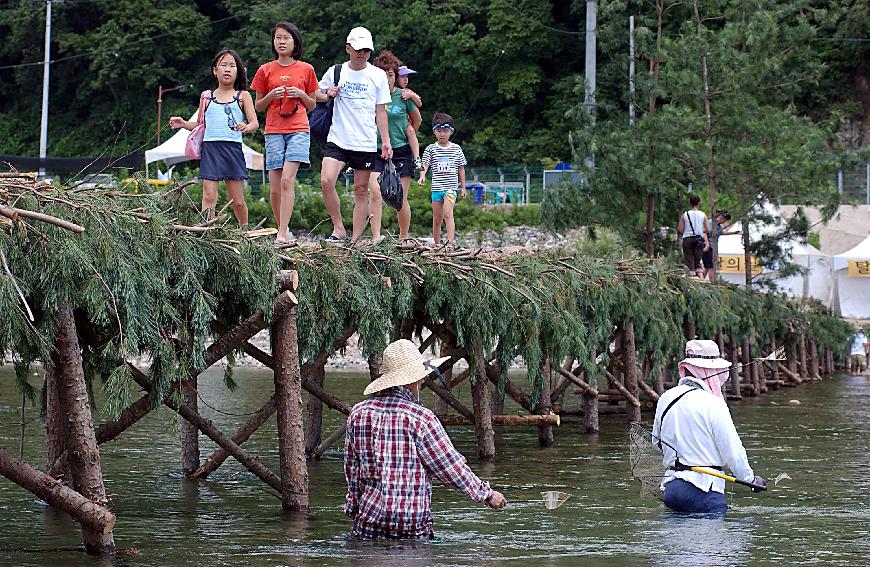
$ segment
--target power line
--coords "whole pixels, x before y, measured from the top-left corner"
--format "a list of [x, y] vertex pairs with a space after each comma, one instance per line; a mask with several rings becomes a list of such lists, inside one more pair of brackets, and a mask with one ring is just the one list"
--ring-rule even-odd
[[[237, 18], [236, 14], [226, 17], [186, 27], [182, 30], [167, 32], [148, 37], [143, 38], [125, 43], [120, 49], [153, 41], [166, 37], [187, 33], [192, 29], [207, 26], [211, 26], [226, 21]], [[94, 49], [81, 53], [50, 60], [50, 64], [86, 57], [103, 52], [116, 51], [103, 48], [94, 48]], [[28, 67], [41, 66], [45, 64], [42, 60], [38, 62], [33, 62], [16, 64], [12, 65], [0, 66], [0, 70], [14, 69]]]

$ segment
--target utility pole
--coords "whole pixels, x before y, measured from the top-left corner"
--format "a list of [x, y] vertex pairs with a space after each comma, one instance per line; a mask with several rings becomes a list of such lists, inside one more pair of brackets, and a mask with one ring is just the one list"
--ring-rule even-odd
[[[586, 9], [585, 62], [585, 75], [586, 83], [584, 103], [592, 118], [592, 122], [594, 125], [595, 117], [595, 109], [596, 103], [595, 99], [596, 81], [597, 15], [597, 0], [587, 0]], [[587, 158], [587, 166], [590, 168], [594, 167], [594, 155], [590, 154]]]
[[635, 121], [635, 83], [634, 79], [635, 75], [635, 53], [634, 30], [634, 16], [630, 16], [629, 19], [629, 101], [629, 125], [633, 128]]
[[41, 164], [39, 171], [40, 178], [45, 178], [45, 169], [43, 163], [46, 157], [47, 151], [48, 115], [49, 82], [50, 68], [50, 52], [51, 30], [52, 4], [52, 0], [46, 0], [46, 12], [45, 35], [43, 77], [43, 84], [40, 133], [40, 148], [39, 148]]

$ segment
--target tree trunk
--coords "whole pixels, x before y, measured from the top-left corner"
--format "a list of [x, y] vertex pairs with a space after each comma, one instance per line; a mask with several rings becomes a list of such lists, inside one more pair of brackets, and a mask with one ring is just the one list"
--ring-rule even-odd
[[[181, 466], [183, 474], [187, 476], [191, 474], [199, 468], [200, 464], [199, 435], [199, 431], [193, 424], [181, 418], [179, 430], [181, 450]], [[182, 405], [186, 406], [194, 412], [198, 413], [198, 397], [197, 393], [198, 385], [198, 378], [194, 376], [184, 381], [185, 385], [182, 389]]]
[[739, 363], [740, 359], [739, 359], [736, 339], [732, 333], [729, 337], [729, 353], [732, 364], [730, 371], [731, 393], [731, 397], [735, 399], [741, 399], [742, 397], [740, 386], [740, 381], [738, 373]]
[[[776, 362], [771, 365], [771, 373], [773, 380], [778, 382], [781, 378], [780, 377], [779, 366]], [[771, 339], [770, 344], [770, 350], [772, 354], [776, 349], [776, 343], [775, 339]]]
[[[305, 455], [310, 458], [321, 442], [322, 433], [323, 403], [319, 398], [309, 392], [307, 398], [305, 416]], [[318, 365], [318, 367], [314, 368], [308, 378], [309, 382], [323, 388], [325, 379], [325, 372], [324, 365]]]
[[748, 336], [743, 339], [742, 357], [743, 367], [743, 381], [749, 385], [753, 396], [759, 395], [759, 389], [752, 371], [753, 367], [750, 363], [752, 362], [750, 340]]
[[[626, 389], [637, 399], [639, 395], [637, 359], [637, 352], [635, 342], [635, 335], [633, 323], [629, 322], [624, 324], [623, 333], [623, 356], [624, 380]], [[627, 417], [629, 422], [639, 422], [641, 418], [640, 408], [628, 403]]]
[[[710, 85], [706, 53], [708, 49], [704, 45], [699, 56], [702, 74], [702, 79], [705, 125], [705, 143], [707, 156], [706, 165], [706, 171], [710, 198], [711, 220], [715, 223], [716, 211], [716, 179], [714, 161], [714, 145]], [[702, 30], [698, 4], [698, 0], [694, 0], [693, 7], [698, 38], [700, 41]], [[717, 250], [713, 246], [713, 265], [716, 266]]]
[[[551, 366], [552, 362], [548, 355], [545, 359], [541, 367], [542, 379], [542, 389], [535, 408], [535, 413], [539, 415], [547, 415], [551, 413], [551, 394], [552, 372]], [[554, 438], [552, 426], [548, 424], [543, 423], [538, 425], [538, 438], [540, 447], [548, 447], [552, 446], [554, 442]]]
[[684, 331], [684, 334], [686, 341], [695, 339], [696, 330], [694, 325], [690, 321], [688, 315], [684, 315], [683, 327]]
[[802, 331], [798, 341], [799, 371], [799, 375], [802, 381], [806, 381], [808, 379], [807, 356], [806, 336]]
[[502, 415], [504, 412], [505, 397], [503, 393], [500, 393], [497, 384], [490, 384], [491, 400], [491, 410], [494, 415]]
[[[57, 350], [57, 361], [55, 381], [57, 388], [57, 397], [62, 413], [68, 422], [67, 456], [71, 478], [78, 492], [86, 499], [101, 507], [108, 504], [100, 464], [100, 455], [96, 440], [78, 338], [71, 306], [61, 302], [56, 315], [57, 331], [55, 346]], [[115, 553], [115, 546], [110, 525], [105, 531], [82, 523], [83, 539], [87, 553], [95, 555], [110, 555]]]
[[815, 339], [810, 338], [809, 343], [810, 361], [811, 379], [816, 380], [821, 380], [821, 377], [819, 369], [819, 357], [817, 345]]
[[[506, 395], [512, 398], [520, 406], [527, 411], [532, 411], [531, 401], [529, 397], [523, 390], [518, 387], [509, 379], [505, 379], [504, 391]], [[497, 385], [500, 379], [500, 364], [496, 362], [492, 365], [486, 365], [486, 375], [492, 384]]]
[[[560, 416], [555, 414], [547, 415], [491, 415], [493, 425], [506, 426], [535, 426], [539, 427], [543, 424], [550, 427], [554, 426], [559, 426], [561, 422]], [[473, 425], [473, 422], [463, 417], [453, 416], [447, 416], [439, 418], [443, 425]]]
[[57, 365], [56, 355], [50, 360], [45, 362], [45, 381], [46, 413], [45, 418], [46, 426], [47, 459], [46, 470], [48, 475], [68, 485], [72, 484], [69, 473], [67, 454], [68, 424], [62, 411], [59, 396], [59, 386], [58, 381], [60, 377], [56, 371]]
[[56, 479], [45, 474], [26, 463], [21, 461], [4, 449], [0, 447], [0, 474], [16, 484], [29, 491], [52, 506], [67, 513], [82, 525], [82, 530], [86, 529], [95, 533], [106, 534], [111, 538], [112, 529], [116, 519], [113, 513], [104, 506], [95, 503], [73, 490], [67, 487]]
[[298, 349], [296, 321], [296, 308], [292, 307], [285, 316], [273, 322], [273, 350], [275, 362], [274, 375], [277, 410], [277, 423], [279, 446], [282, 507], [286, 510], [296, 512], [307, 512], [309, 508], [308, 472], [305, 457], [305, 444], [301, 400], [302, 381]]
[[483, 347], [481, 346], [476, 348], [475, 357], [475, 375], [472, 388], [475, 430], [477, 441], [479, 458], [483, 461], [490, 461], [494, 459], [495, 453], [494, 432], [492, 424], [492, 414], [490, 405], [489, 382], [486, 372], [486, 362]]
[[742, 238], [744, 250], [744, 263], [745, 283], [747, 291], [751, 293], [752, 287], [752, 274], [751, 255], [750, 246], [749, 223], [745, 219], [742, 223]]

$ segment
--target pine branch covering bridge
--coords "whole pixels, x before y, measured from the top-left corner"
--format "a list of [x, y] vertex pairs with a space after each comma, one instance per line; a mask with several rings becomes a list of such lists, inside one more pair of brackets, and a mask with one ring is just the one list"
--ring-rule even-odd
[[[554, 443], [553, 426], [579, 426], [592, 433], [599, 429], [599, 416], [636, 422], [669, 385], [686, 337], [714, 337], [730, 359], [748, 361], [784, 344], [790, 352], [787, 365], [753, 365], [750, 371], [732, 373], [728, 397], [737, 399], [831, 375], [851, 329], [817, 304], [800, 304], [775, 295], [755, 295], [734, 287], [698, 284], [664, 261], [600, 259], [559, 252], [531, 254], [522, 250], [466, 250], [451, 252], [399, 246], [389, 239], [375, 246], [294, 247], [277, 250], [261, 230], [239, 231], [223, 216], [205, 223], [183, 206], [183, 188], [160, 193], [49, 187], [25, 175], [6, 174], [0, 183], [0, 351], [13, 356], [22, 393], [34, 403], [45, 403], [48, 458], [43, 472], [0, 448], [0, 473], [80, 521], [88, 553], [113, 554], [115, 518], [103, 486], [98, 445], [116, 439], [154, 409], [166, 404], [182, 418], [182, 468], [189, 478], [205, 478], [231, 456], [281, 495], [284, 510], [304, 512], [309, 508], [306, 457], [317, 458], [344, 435], [342, 428], [322, 440], [321, 425], [323, 406], [347, 415], [350, 405], [330, 393], [324, 379], [324, 363], [355, 334], [375, 378], [379, 373], [379, 354], [389, 341], [403, 336], [450, 359], [441, 366], [447, 385], [429, 376], [424, 383], [436, 396], [435, 412], [445, 424], [474, 426], [481, 460], [495, 458], [494, 426], [535, 427], [542, 447]], [[202, 371], [242, 351], [275, 372], [275, 394], [232, 433], [223, 432], [197, 412], [196, 381]], [[272, 471], [243, 445], [274, 412], [278, 415], [280, 470]], [[97, 381], [108, 396], [100, 411], [108, 419], [96, 426], [88, 393]], [[25, 380], [33, 363], [46, 368], [42, 397]], [[465, 406], [450, 390], [465, 380], [472, 381], [472, 407]], [[272, 352], [261, 351], [250, 339], [265, 328], [272, 334]], [[213, 440], [220, 448], [202, 460], [199, 453], [199, 432]], [[524, 380], [508, 376], [512, 361], [520, 359], [528, 370]], [[522, 408], [522, 415], [503, 415], [505, 395]], [[150, 360], [148, 368], [133, 367], [133, 359]], [[454, 372], [454, 366], [464, 359], [468, 369]]]

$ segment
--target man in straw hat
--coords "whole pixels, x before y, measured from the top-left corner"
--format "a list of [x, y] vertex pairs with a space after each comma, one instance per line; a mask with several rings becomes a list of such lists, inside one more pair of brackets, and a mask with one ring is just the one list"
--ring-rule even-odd
[[722, 465], [727, 465], [736, 478], [763, 486], [767, 485], [762, 477], [754, 475], [722, 394], [722, 387], [727, 381], [731, 363], [721, 357], [717, 343], [710, 340], [691, 340], [686, 343], [686, 358], [678, 364], [680, 380], [677, 386], [664, 393], [658, 401], [653, 428], [654, 441], [659, 441], [664, 455], [663, 463], [668, 469], [662, 481], [665, 505], [675, 512], [724, 514], [727, 510], [724, 494], [725, 480], [688, 469], [693, 466], [722, 470]]
[[402, 539], [434, 537], [432, 516], [430, 510], [432, 476], [466, 494], [474, 501], [484, 503], [495, 509], [503, 508], [507, 503], [503, 495], [494, 490], [471, 471], [462, 455], [455, 449], [440, 422], [432, 412], [421, 405], [418, 400], [422, 379], [447, 359], [424, 360], [414, 343], [403, 339], [390, 344], [383, 353], [382, 376], [369, 384], [364, 392], [370, 398], [355, 405], [348, 416], [345, 446], [345, 474], [348, 486], [345, 511], [353, 520], [352, 537], [360, 539]]

